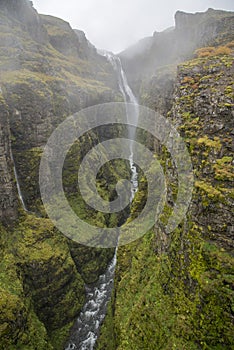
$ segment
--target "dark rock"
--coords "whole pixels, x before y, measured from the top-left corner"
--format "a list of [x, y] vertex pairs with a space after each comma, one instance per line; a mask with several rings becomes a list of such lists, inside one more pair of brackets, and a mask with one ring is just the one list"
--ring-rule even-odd
[[11, 156], [10, 130], [9, 125], [9, 118], [7, 110], [7, 106], [2, 96], [0, 94], [0, 218], [5, 224], [9, 224], [16, 219], [18, 215], [18, 211], [17, 192], [15, 183], [14, 179], [13, 164]]

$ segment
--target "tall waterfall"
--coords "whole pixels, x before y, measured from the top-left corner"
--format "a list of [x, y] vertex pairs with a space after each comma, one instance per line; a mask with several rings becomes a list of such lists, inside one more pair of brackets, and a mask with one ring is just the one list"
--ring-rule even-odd
[[[113, 287], [115, 270], [117, 258], [117, 247], [113, 258], [105, 273], [99, 277], [98, 283], [94, 286], [86, 286], [87, 295], [86, 298], [86, 302], [74, 326], [69, 340], [64, 350], [93, 350], [100, 331], [100, 327], [105, 317], [108, 303], [110, 300]], [[112, 65], [118, 77], [119, 88], [123, 96], [124, 100], [129, 105], [126, 105], [126, 113], [127, 123], [130, 124], [138, 121], [139, 112], [137, 100], [128, 84], [126, 76], [123, 70], [121, 62], [119, 58], [111, 53], [107, 52], [100, 53], [105, 56]], [[130, 200], [132, 201], [138, 188], [138, 178], [137, 169], [134, 163], [134, 153], [133, 142], [137, 128], [129, 126], [128, 129], [128, 137], [132, 142], [130, 140], [129, 159], [131, 174], [131, 196]]]
[[134, 163], [134, 155], [133, 142], [135, 138], [136, 131], [135, 127], [131, 126], [131, 124], [137, 125], [138, 120], [139, 116], [139, 107], [138, 102], [129, 85], [127, 79], [125, 72], [124, 72], [120, 58], [109, 52], [104, 51], [100, 53], [102, 53], [108, 60], [112, 65], [117, 75], [119, 88], [123, 96], [125, 103], [127, 103], [126, 108], [126, 115], [128, 126], [128, 136], [130, 140], [130, 149], [129, 160], [131, 171], [131, 201], [132, 201], [138, 189], [138, 176], [137, 169]]

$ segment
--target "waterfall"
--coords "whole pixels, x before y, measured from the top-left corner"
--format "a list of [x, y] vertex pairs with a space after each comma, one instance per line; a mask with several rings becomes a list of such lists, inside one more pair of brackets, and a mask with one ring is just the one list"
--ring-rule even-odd
[[[100, 331], [100, 327], [105, 317], [108, 303], [110, 300], [113, 287], [115, 270], [117, 259], [117, 247], [114, 256], [105, 273], [99, 277], [98, 283], [94, 286], [86, 286], [86, 302], [82, 309], [80, 314], [72, 330], [70, 338], [64, 350], [93, 350]], [[136, 128], [129, 125], [133, 123], [136, 124], [138, 120], [139, 112], [138, 104], [137, 100], [128, 84], [120, 59], [110, 52], [99, 52], [104, 56], [105, 56], [112, 65], [117, 75], [120, 92], [122, 93], [125, 103], [129, 103], [126, 106], [126, 115], [128, 127], [128, 137], [130, 140], [129, 157], [129, 161], [131, 173], [131, 194], [130, 201], [132, 201], [138, 189], [138, 176], [137, 169], [134, 163], [134, 153], [133, 142], [135, 138]]]
[[138, 120], [139, 116], [139, 107], [138, 102], [129, 85], [127, 79], [126, 75], [123, 69], [121, 61], [119, 57], [110, 52], [104, 51], [100, 51], [100, 54], [104, 55], [112, 65], [117, 75], [119, 88], [122, 95], [124, 99], [125, 103], [127, 103], [126, 108], [126, 116], [128, 125], [128, 136], [130, 140], [130, 149], [129, 160], [131, 172], [131, 196], [130, 200], [132, 201], [138, 189], [138, 176], [137, 169], [134, 163], [134, 155], [133, 142], [135, 138], [136, 131], [135, 127], [131, 126], [131, 124], [137, 125]]
[[21, 190], [19, 182], [18, 175], [16, 169], [16, 167], [14, 159], [11, 148], [10, 149], [10, 155], [13, 165], [14, 174], [16, 182], [18, 194], [20, 201], [24, 210], [24, 211], [28, 212], [28, 211], [25, 204]]
[[74, 349], [81, 350], [93, 350], [94, 346], [99, 334], [100, 326], [104, 319], [106, 314], [107, 308], [108, 303], [111, 297], [111, 293], [113, 288], [115, 268], [116, 264], [117, 256], [117, 248], [115, 254], [105, 274], [101, 275], [96, 285], [92, 287], [86, 286], [87, 297], [86, 298], [86, 302], [75, 324], [67, 346], [66, 346], [65, 350], [70, 350]]

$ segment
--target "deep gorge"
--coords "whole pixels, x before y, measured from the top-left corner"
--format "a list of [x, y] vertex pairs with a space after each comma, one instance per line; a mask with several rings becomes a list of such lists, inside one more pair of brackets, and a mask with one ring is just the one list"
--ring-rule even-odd
[[[118, 248], [117, 261], [112, 292], [107, 290], [111, 299], [107, 306], [107, 313], [94, 348], [103, 350], [168, 349], [232, 349], [233, 345], [233, 133], [233, 12], [211, 10], [195, 15], [180, 12], [176, 14], [175, 28], [149, 37], [146, 45], [141, 43], [121, 53], [116, 59], [121, 61], [129, 83], [139, 103], [162, 114], [176, 127], [186, 144], [192, 160], [194, 172], [193, 198], [186, 216], [170, 236], [164, 231], [176, 200], [178, 189], [175, 164], [164, 146], [140, 129], [136, 129], [136, 137], [156, 154], [165, 174], [167, 185], [167, 200], [159, 222], [145, 236], [127, 245]], [[0, 2], [0, 185], [0, 244], [1, 248], [0, 349], [27, 350], [64, 349], [74, 326], [87, 299], [87, 286], [97, 286], [113, 258], [115, 250], [86, 247], [64, 237], [47, 217], [41, 201], [38, 177], [40, 161], [44, 146], [53, 130], [67, 117], [87, 107], [110, 102], [124, 102], [118, 75], [111, 64], [88, 41], [82, 31], [74, 31], [67, 22], [51, 16], [39, 15], [30, 2], [25, 0]], [[76, 176], [79, 165], [86, 153], [101, 141], [116, 137], [126, 137], [128, 131], [122, 126], [93, 129], [74, 144], [64, 164], [63, 182], [67, 197], [74, 211], [82, 218], [96, 225], [115, 227], [138, 216], [147, 200], [147, 184], [144, 176], [135, 166], [130, 154], [131, 171], [128, 161], [114, 160], [101, 169], [96, 182], [102, 197], [109, 200], [116, 199], [115, 184], [123, 177], [133, 182], [132, 193], [136, 192], [131, 204], [123, 213], [106, 214], [90, 210], [77, 191]], [[149, 176], [154, 176], [156, 170], [151, 168]], [[19, 197], [19, 187], [24, 204]]]

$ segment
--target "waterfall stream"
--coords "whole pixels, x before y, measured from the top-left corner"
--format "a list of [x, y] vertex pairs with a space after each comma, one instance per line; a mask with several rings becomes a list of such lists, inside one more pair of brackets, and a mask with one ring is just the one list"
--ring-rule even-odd
[[100, 326], [104, 319], [106, 314], [107, 308], [108, 303], [110, 299], [113, 286], [115, 269], [117, 256], [117, 248], [115, 254], [112, 260], [105, 273], [99, 277], [99, 279], [95, 286], [92, 287], [86, 286], [86, 302], [75, 324], [67, 346], [65, 349], [68, 350], [76, 349], [81, 350], [92, 350], [98, 337], [99, 333]]
[[120, 58], [112, 53], [103, 51], [102, 53], [108, 60], [112, 65], [117, 75], [119, 88], [126, 104], [126, 116], [128, 125], [128, 136], [130, 140], [130, 149], [129, 160], [131, 172], [131, 201], [132, 201], [138, 189], [138, 176], [137, 169], [134, 163], [134, 156], [133, 141], [135, 140], [136, 128], [129, 125], [133, 124], [137, 124], [139, 116], [139, 107], [138, 102], [129, 85], [127, 79], [125, 72], [124, 72]]
[[17, 189], [19, 198], [21, 203], [24, 210], [24, 211], [28, 212], [28, 211], [25, 204], [21, 190], [20, 186], [17, 172], [15, 163], [11, 148], [10, 149], [10, 155], [13, 165], [14, 174], [16, 182]]
[[[117, 247], [114, 256], [105, 273], [99, 277], [99, 279], [95, 286], [86, 286], [86, 302], [74, 326], [69, 340], [64, 350], [93, 350], [100, 331], [100, 327], [105, 317], [108, 303], [110, 300], [113, 287], [115, 270], [117, 258]], [[120, 92], [122, 93], [124, 100], [129, 105], [126, 105], [126, 120], [129, 125], [134, 121], [135, 123], [138, 121], [139, 111], [137, 100], [128, 84], [126, 76], [123, 70], [120, 58], [109, 52], [99, 52], [104, 56], [105, 56], [112, 65], [117, 75]], [[130, 201], [132, 201], [138, 189], [138, 177], [137, 168], [134, 162], [134, 154], [133, 141], [135, 138], [136, 128], [128, 126], [128, 138], [130, 139], [129, 156], [129, 160], [131, 175], [131, 194]]]

